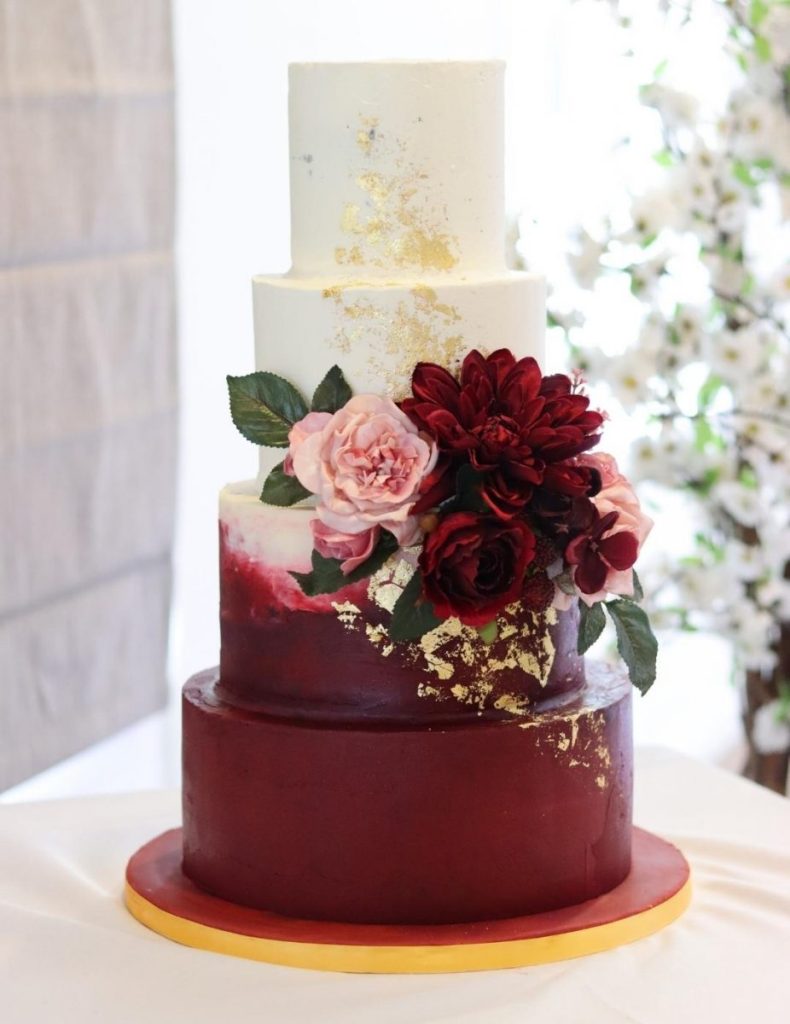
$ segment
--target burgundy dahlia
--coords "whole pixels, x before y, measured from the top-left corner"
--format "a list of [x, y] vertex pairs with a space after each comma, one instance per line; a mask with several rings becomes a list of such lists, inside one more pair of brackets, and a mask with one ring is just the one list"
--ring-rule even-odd
[[482, 626], [491, 621], [501, 609], [521, 598], [526, 570], [535, 555], [536, 538], [526, 523], [518, 518], [503, 522], [495, 516], [469, 512], [455, 512], [441, 518], [436, 529], [427, 535], [419, 559], [425, 596], [432, 604], [436, 615], [442, 619], [457, 616], [465, 625]]
[[413, 421], [435, 439], [441, 456], [434, 470], [426, 480], [415, 512], [427, 510], [453, 494], [457, 467], [468, 461], [481, 475], [481, 496], [490, 509], [501, 519], [510, 519], [529, 503], [537, 487], [560, 488], [562, 494], [578, 491], [589, 494], [591, 474], [581, 467], [563, 469], [560, 465], [597, 444], [603, 416], [589, 409], [589, 398], [575, 391], [572, 381], [565, 375], [543, 376], [534, 358], [517, 359], [508, 349], [500, 349], [486, 358], [478, 351], [469, 352], [462, 365], [459, 381], [437, 364], [419, 363], [412, 373], [412, 396], [401, 403], [403, 410]]

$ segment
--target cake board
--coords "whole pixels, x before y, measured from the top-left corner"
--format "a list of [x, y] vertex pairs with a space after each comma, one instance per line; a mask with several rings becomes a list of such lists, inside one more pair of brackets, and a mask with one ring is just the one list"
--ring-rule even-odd
[[279, 965], [338, 972], [395, 974], [420, 973], [450, 973], [520, 967], [569, 959], [611, 949], [652, 935], [677, 919], [689, 905], [691, 892], [689, 865], [678, 849], [650, 832], [634, 828], [632, 871], [618, 887], [592, 901], [552, 911], [502, 920], [444, 925], [365, 925], [292, 919], [226, 902], [198, 889], [181, 870], [181, 829], [169, 830], [140, 848], [128, 862], [124, 900], [129, 911], [142, 924], [169, 939], [194, 948]]

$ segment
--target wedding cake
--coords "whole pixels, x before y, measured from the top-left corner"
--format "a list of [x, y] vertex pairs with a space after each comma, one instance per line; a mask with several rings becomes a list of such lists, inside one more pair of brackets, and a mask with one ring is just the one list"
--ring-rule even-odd
[[232, 904], [311, 921], [398, 925], [440, 925], [535, 915], [588, 901], [621, 885], [632, 865], [631, 685], [625, 670], [585, 663], [583, 653], [602, 630], [604, 598], [634, 682], [646, 689], [652, 672], [633, 563], [650, 524], [612, 458], [594, 451], [603, 425], [577, 378], [544, 374], [544, 282], [538, 275], [507, 270], [504, 262], [503, 65], [490, 61], [297, 64], [290, 68], [290, 176], [293, 268], [286, 274], [253, 279], [256, 371], [229, 379], [231, 411], [238, 429], [261, 448], [258, 480], [226, 487], [220, 496], [221, 664], [188, 680], [183, 693], [183, 871], [198, 890]]

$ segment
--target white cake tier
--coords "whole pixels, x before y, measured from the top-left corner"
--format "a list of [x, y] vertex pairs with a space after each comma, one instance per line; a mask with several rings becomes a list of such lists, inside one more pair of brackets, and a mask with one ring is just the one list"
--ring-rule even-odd
[[226, 543], [229, 549], [265, 566], [298, 571], [309, 571], [313, 544], [313, 539], [309, 524], [315, 513], [314, 509], [306, 505], [292, 508], [280, 508], [263, 504], [259, 499], [260, 490], [257, 481], [250, 480], [229, 484], [219, 493], [219, 522], [226, 534]]
[[[537, 275], [504, 271], [494, 275], [474, 274], [406, 283], [339, 283], [289, 277], [255, 277], [253, 285], [257, 369], [275, 372], [297, 386], [308, 399], [332, 364], [340, 365], [354, 393], [384, 393], [397, 400], [409, 393], [411, 370], [420, 361], [436, 362], [454, 371], [468, 351], [475, 348], [488, 352], [507, 346], [517, 357], [532, 356], [543, 362], [545, 325], [544, 279]], [[262, 448], [260, 469], [263, 476], [283, 457], [282, 451]]]
[[304, 276], [331, 274], [398, 276], [468, 270], [497, 271], [504, 267], [503, 114], [504, 63], [497, 61], [473, 62], [397, 62], [294, 64], [290, 66], [290, 122], [292, 273]]

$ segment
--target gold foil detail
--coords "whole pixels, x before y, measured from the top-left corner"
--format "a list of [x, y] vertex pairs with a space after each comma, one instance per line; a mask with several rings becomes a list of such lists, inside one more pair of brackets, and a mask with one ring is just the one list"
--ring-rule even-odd
[[345, 602], [332, 602], [332, 608], [336, 611], [339, 621], [348, 628], [354, 628], [360, 615], [360, 609], [350, 601]]
[[374, 144], [380, 137], [377, 131], [379, 122], [378, 118], [372, 117], [361, 117], [361, 127], [358, 129], [356, 138], [358, 147], [366, 156], [370, 155]]
[[363, 169], [354, 183], [364, 199], [345, 203], [340, 220], [341, 231], [354, 239], [353, 245], [336, 247], [335, 258], [338, 265], [363, 264], [380, 268], [409, 268], [423, 271], [449, 271], [458, 264], [458, 240], [446, 231], [446, 212], [442, 209], [430, 208], [420, 201], [420, 183], [428, 179], [426, 172], [408, 161], [405, 156], [406, 148], [402, 140], [394, 140], [394, 144], [387, 146], [376, 119], [361, 117], [356, 133], [356, 143], [364, 156], [371, 159], [380, 158], [389, 161], [393, 169], [391, 173], [383, 173], [374, 164]]
[[406, 395], [414, 366], [420, 361], [435, 362], [454, 372], [469, 348], [458, 326], [462, 316], [454, 305], [440, 301], [435, 290], [422, 284], [412, 288], [406, 298], [393, 299], [385, 289], [379, 291], [374, 302], [371, 298], [348, 294], [349, 285], [336, 285], [323, 290], [322, 295], [335, 303], [335, 327], [331, 345], [340, 353], [347, 354], [358, 346], [363, 346], [368, 353], [367, 375], [371, 388], [397, 399]]

